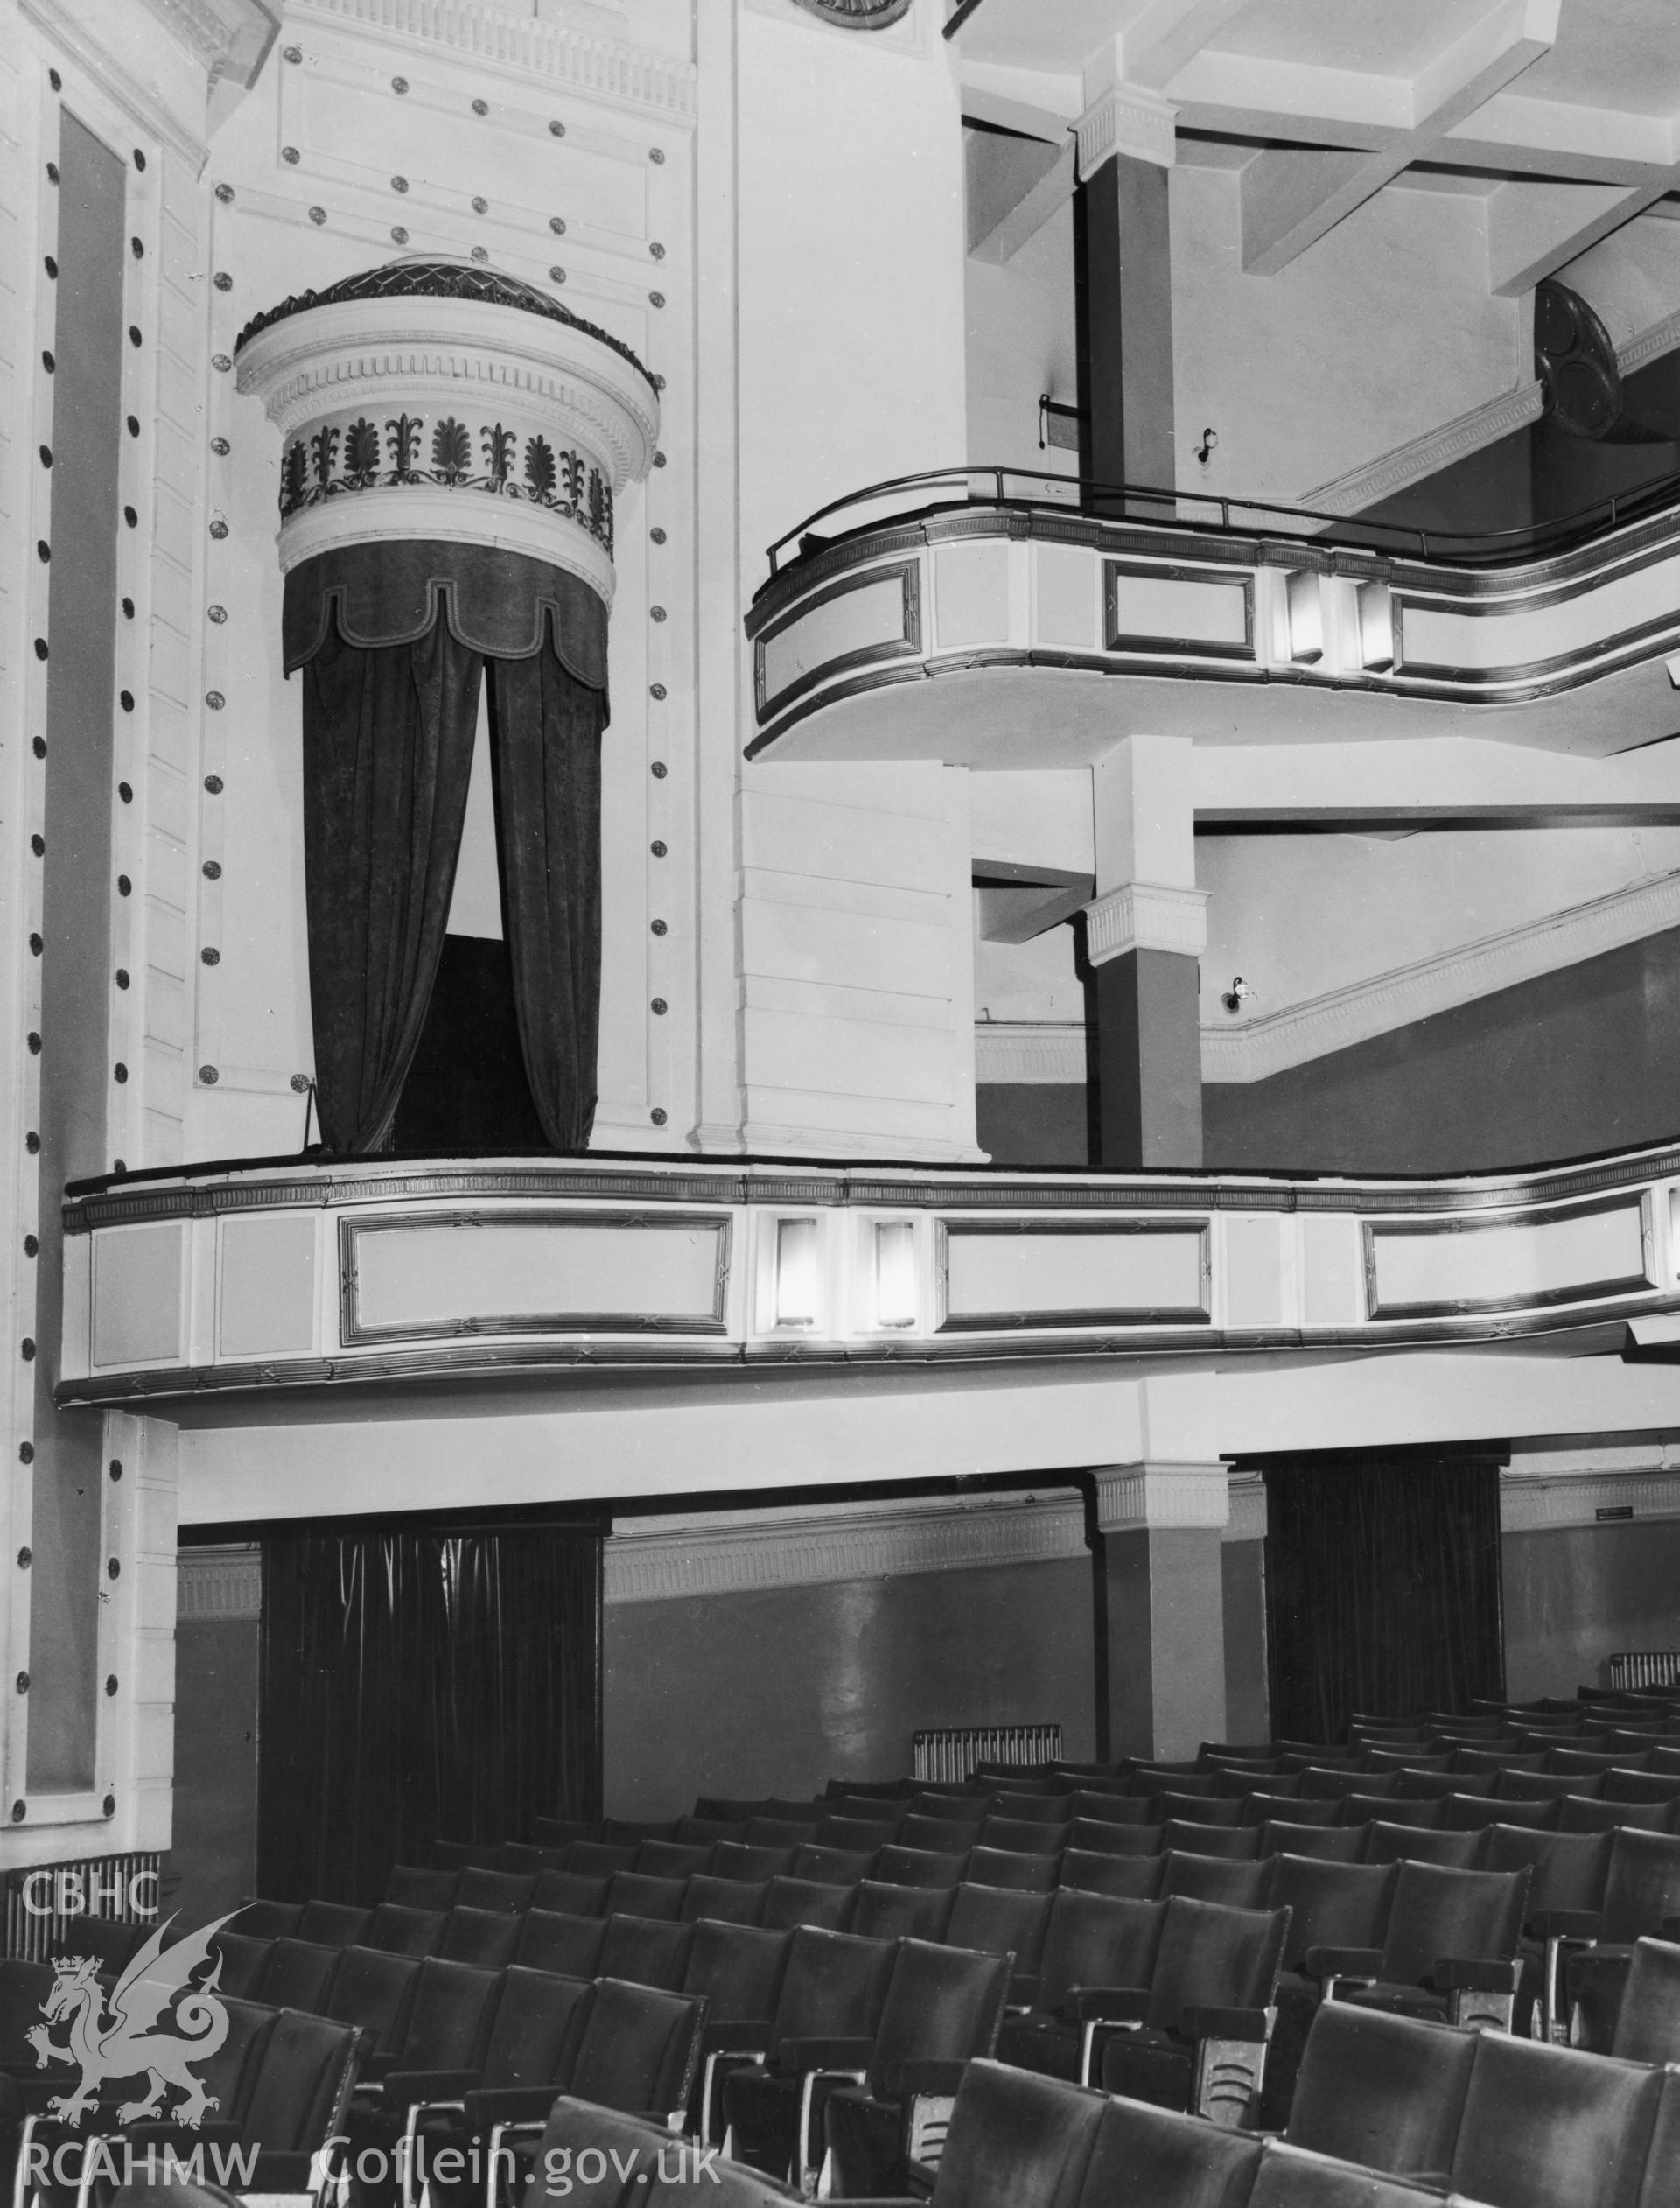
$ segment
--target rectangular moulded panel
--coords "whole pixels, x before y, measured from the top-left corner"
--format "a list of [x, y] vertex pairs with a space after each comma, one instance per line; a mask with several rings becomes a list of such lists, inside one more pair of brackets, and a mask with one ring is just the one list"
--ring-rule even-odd
[[761, 719], [822, 681], [879, 662], [912, 654], [920, 649], [919, 571], [914, 563], [901, 563], [833, 585], [802, 602], [787, 618], [758, 638], [754, 652], [758, 711]]
[[1301, 1265], [1305, 1325], [1308, 1329], [1348, 1328], [1359, 1325], [1366, 1316], [1362, 1290], [1361, 1240], [1357, 1218], [1343, 1214], [1308, 1211], [1299, 1215], [1302, 1255]]
[[1034, 642], [1040, 647], [1073, 648], [1087, 652], [1098, 650], [1101, 642], [1100, 561], [1092, 552], [1040, 543], [1034, 546], [1035, 592]]
[[530, 1212], [494, 1215], [438, 1213], [346, 1219], [340, 1225], [342, 1327], [346, 1344], [435, 1336], [655, 1331], [710, 1335], [723, 1333], [729, 1248], [729, 1220], [715, 1215], [604, 1213], [591, 1217]]
[[308, 1353], [314, 1346], [317, 1284], [317, 1213], [303, 1213], [223, 1222], [220, 1228], [216, 1349], [222, 1359]]
[[1010, 636], [1010, 545], [1004, 541], [941, 548], [934, 555], [935, 645], [941, 652], [973, 646], [1006, 644]]
[[1516, 676], [1572, 661], [1587, 661], [1673, 630], [1676, 590], [1680, 592], [1680, 560], [1670, 558], [1650, 563], [1579, 589], [1536, 591], [1506, 606], [1468, 604], [1460, 609], [1435, 601], [1401, 600], [1399, 609], [1399, 671], [1441, 677]]
[[1648, 1261], [1649, 1228], [1646, 1202], [1637, 1195], [1490, 1220], [1366, 1223], [1368, 1303], [1371, 1317], [1446, 1315], [1502, 1309], [1536, 1309], [1610, 1294], [1636, 1293], [1653, 1285]]
[[1106, 647], [1123, 650], [1181, 649], [1201, 656], [1253, 657], [1253, 585], [1246, 576], [1228, 580], [1180, 568], [1152, 568], [1111, 561], [1106, 564]]
[[[412, 96], [390, 96], [389, 81], [318, 63], [284, 76], [285, 118], [309, 169], [389, 195], [393, 172], [403, 176], [410, 197], [458, 200], [463, 102], [418, 74], [407, 80]], [[475, 165], [499, 222], [547, 232], [550, 216], [564, 207], [571, 235], [640, 240], [648, 230], [645, 163], [630, 158], [630, 132], [616, 146], [602, 130], [572, 121], [563, 141], [552, 139], [533, 109], [510, 112], [506, 121], [487, 117], [471, 121]], [[377, 142], [369, 133], [369, 107], [378, 101]], [[529, 188], [539, 177], [549, 189], [539, 196]]]
[[1207, 1322], [1208, 1313], [1208, 1230], [1202, 1219], [1156, 1223], [1035, 1222], [1012, 1228], [990, 1223], [947, 1222], [944, 1235], [945, 1313], [942, 1331], [1162, 1321]]
[[184, 1221], [172, 1221], [138, 1226], [104, 1228], [93, 1237], [92, 1329], [91, 1364], [94, 1370], [120, 1370], [138, 1365], [185, 1361], [185, 1262], [187, 1226]]
[[1291, 1322], [1286, 1305], [1286, 1263], [1284, 1240], [1293, 1223], [1283, 1215], [1231, 1214], [1223, 1220], [1223, 1325], [1234, 1331], [1280, 1328]]

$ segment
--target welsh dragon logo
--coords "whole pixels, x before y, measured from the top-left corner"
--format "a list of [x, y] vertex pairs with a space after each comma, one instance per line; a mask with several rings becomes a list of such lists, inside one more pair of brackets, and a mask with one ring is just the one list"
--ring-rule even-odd
[[[167, 2113], [170, 2120], [195, 2128], [219, 2103], [189, 2071], [220, 2050], [229, 2030], [226, 2007], [214, 1996], [221, 1966], [219, 1955], [201, 1985], [192, 1984], [192, 1973], [211, 1959], [211, 1941], [228, 1919], [226, 1916], [164, 1949], [162, 1943], [171, 1918], [155, 1930], [135, 1954], [108, 1995], [98, 1979], [96, 1958], [54, 1958], [55, 1980], [41, 2008], [46, 2021], [26, 2033], [40, 2069], [55, 2061], [80, 2065], [81, 2076], [74, 2091], [49, 2101], [49, 2114], [75, 2127], [106, 2080], [145, 2077], [150, 2089], [144, 2097], [122, 2104], [116, 2112], [119, 2124]], [[57, 2043], [49, 2035], [53, 2025], [68, 2019], [67, 2044]], [[164, 2109], [164, 2098], [171, 2089], [185, 2096], [172, 2109]]]

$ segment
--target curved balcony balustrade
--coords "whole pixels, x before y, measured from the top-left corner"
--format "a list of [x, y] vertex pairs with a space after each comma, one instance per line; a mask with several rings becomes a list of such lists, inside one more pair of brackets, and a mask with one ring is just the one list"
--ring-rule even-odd
[[1526, 1174], [1435, 1181], [926, 1170], [906, 1167], [615, 1160], [265, 1164], [84, 1184], [66, 1201], [63, 1403], [122, 1405], [228, 1391], [340, 1391], [363, 1383], [621, 1368], [734, 1368], [850, 1363], [1208, 1356], [1485, 1342], [1549, 1335], [1570, 1355], [1680, 1338], [1680, 1146]]
[[782, 760], [929, 759], [990, 769], [1084, 766], [1138, 730], [1220, 740], [1469, 733], [1541, 747], [1608, 755], [1673, 732], [1676, 699], [1664, 660], [1680, 647], [1680, 478], [1547, 529], [1466, 537], [1185, 494], [1116, 488], [980, 467], [882, 484], [822, 511], [770, 550], [772, 574], [750, 608], [757, 727], [747, 754]]

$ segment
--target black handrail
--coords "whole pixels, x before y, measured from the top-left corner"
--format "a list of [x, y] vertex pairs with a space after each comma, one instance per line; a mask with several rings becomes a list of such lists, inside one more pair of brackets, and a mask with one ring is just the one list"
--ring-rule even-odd
[[[965, 494], [947, 503], [1075, 511], [1097, 518], [1147, 520], [1150, 527], [1235, 536], [1308, 536], [1354, 549], [1410, 557], [1430, 564], [1481, 566], [1511, 563], [1522, 556], [1570, 549], [1628, 521], [1680, 501], [1680, 471], [1601, 500], [1558, 521], [1501, 529], [1460, 531], [1337, 515], [1275, 501], [1121, 483], [989, 463], [921, 473], [886, 480], [830, 501], [774, 542], [766, 550], [772, 579], [780, 571], [780, 556], [796, 542], [802, 557], [854, 534], [911, 518], [908, 515], [858, 522], [830, 537], [813, 537], [817, 524], [839, 513], [906, 490], [947, 486]], [[1009, 494], [1011, 480], [1074, 491], [1078, 501]], [[1180, 513], [1186, 507], [1217, 510], [1218, 521]], [[1129, 509], [1138, 505], [1162, 509], [1142, 517]], [[1233, 513], [1256, 517], [1247, 527], [1233, 523]], [[990, 487], [978, 494], [973, 487], [977, 479]]]

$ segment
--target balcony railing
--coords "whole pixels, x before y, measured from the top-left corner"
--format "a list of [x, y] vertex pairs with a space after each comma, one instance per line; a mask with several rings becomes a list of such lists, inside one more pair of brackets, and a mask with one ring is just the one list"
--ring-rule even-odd
[[1529, 1174], [1433, 1181], [956, 1170], [647, 1159], [270, 1164], [131, 1178], [74, 1191], [66, 1204], [63, 1403], [115, 1404], [274, 1387], [332, 1391], [360, 1384], [604, 1367], [716, 1368], [1209, 1356], [1474, 1342], [1558, 1334], [1572, 1350], [1680, 1335], [1680, 1146]]
[[[748, 752], [794, 759], [934, 758], [984, 768], [1082, 765], [1137, 726], [1164, 733], [1278, 735], [1438, 734], [1463, 730], [1466, 709], [1500, 711], [1502, 740], [1608, 753], [1671, 733], [1674, 692], [1662, 662], [1680, 647], [1680, 478], [1541, 529], [1457, 536], [1254, 502], [984, 467], [896, 480], [836, 501], [770, 547], [772, 574], [749, 609], [757, 727]], [[1409, 701], [1405, 723], [1395, 723], [1394, 699]]]
[[788, 562], [790, 548], [804, 557], [880, 522], [883, 508], [924, 513], [970, 504], [1032, 507], [1051, 502], [1099, 517], [1145, 520], [1158, 527], [1235, 535], [1327, 539], [1396, 557], [1466, 567], [1502, 565], [1566, 552], [1631, 522], [1680, 504], [1680, 472], [1604, 498], [1551, 521], [1492, 530], [1434, 529], [1367, 515], [1349, 516], [1297, 505], [1159, 487], [1115, 484], [1075, 475], [989, 464], [922, 473], [886, 480], [836, 499], [807, 517], [766, 549], [772, 580]]

